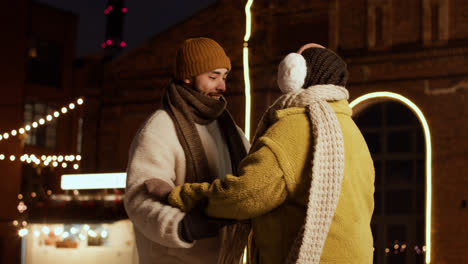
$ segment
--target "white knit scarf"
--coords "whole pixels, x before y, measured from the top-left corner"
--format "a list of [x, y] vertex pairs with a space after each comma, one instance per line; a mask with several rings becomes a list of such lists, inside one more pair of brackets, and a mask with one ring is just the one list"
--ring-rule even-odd
[[261, 137], [274, 121], [274, 114], [277, 110], [292, 107], [305, 107], [311, 122], [314, 146], [310, 176], [311, 182], [305, 223], [300, 230], [287, 258], [286, 263], [295, 263], [308, 264], [319, 263], [322, 251], [337, 205], [340, 193], [344, 167], [344, 147], [341, 129], [334, 111], [327, 102], [342, 100], [347, 100], [349, 96], [348, 91], [343, 87], [332, 85], [317, 85], [304, 89], [293, 90], [281, 96], [276, 101], [263, 116], [254, 138]]

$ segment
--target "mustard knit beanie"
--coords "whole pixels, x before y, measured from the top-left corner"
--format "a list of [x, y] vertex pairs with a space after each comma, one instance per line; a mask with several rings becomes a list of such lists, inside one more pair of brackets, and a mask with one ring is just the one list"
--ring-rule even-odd
[[222, 47], [215, 41], [211, 39], [202, 37], [200, 38], [191, 38], [186, 40], [180, 47], [177, 52], [176, 56], [175, 79], [182, 80], [219, 68], [227, 68], [229, 72], [231, 69], [231, 63], [229, 58], [225, 53]]

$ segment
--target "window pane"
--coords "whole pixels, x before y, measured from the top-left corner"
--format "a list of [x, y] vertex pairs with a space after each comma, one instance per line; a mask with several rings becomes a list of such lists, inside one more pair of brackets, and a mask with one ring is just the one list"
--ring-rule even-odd
[[412, 184], [413, 164], [413, 160], [388, 160], [386, 163], [385, 184], [393, 184], [397, 185], [404, 184]]
[[374, 194], [374, 215], [380, 215], [382, 211], [381, 208], [381, 204], [382, 200], [381, 199], [382, 195], [381, 191], [377, 191], [377, 189]]
[[62, 75], [63, 45], [57, 44], [47, 41], [41, 41], [33, 40], [28, 51], [27, 78], [25, 79], [29, 82], [46, 85], [57, 87], [61, 87]]
[[357, 124], [359, 128], [377, 128], [382, 126], [382, 108], [381, 104], [376, 104], [366, 109], [361, 113], [357, 116], [356, 123]]
[[409, 108], [404, 105], [400, 103], [394, 102], [390, 102], [385, 106], [387, 107], [386, 111], [387, 119], [387, 124], [391, 126], [408, 125], [415, 124], [413, 123], [417, 120], [414, 114]]
[[380, 137], [381, 139], [381, 134], [379, 133], [366, 133], [364, 136], [366, 142], [368, 146], [369, 150], [372, 154], [380, 153], [381, 151], [381, 142]]
[[412, 146], [411, 138], [412, 140], [411, 133], [408, 131], [404, 131], [402, 132], [395, 132], [389, 133], [388, 138], [387, 144], [388, 152], [411, 152]]
[[425, 201], [426, 201], [425, 196], [425, 191], [423, 190], [419, 190], [415, 192], [416, 198], [416, 208], [415, 212], [420, 215], [424, 215], [425, 211], [426, 204]]
[[33, 109], [31, 104], [25, 104], [24, 111], [24, 117], [25, 123], [29, 124], [30, 123], [32, 122], [33, 114]]
[[390, 191], [385, 191], [385, 214], [388, 215], [403, 215], [408, 214], [408, 215], [412, 213], [412, 207], [413, 201], [412, 192], [409, 190], [394, 190]]
[[425, 160], [423, 160], [419, 159], [415, 161], [416, 163], [416, 183], [418, 184], [425, 185], [426, 177]]
[[382, 171], [381, 161], [378, 161], [374, 160], [375, 179], [375, 185], [380, 185], [382, 182]]
[[416, 131], [416, 150], [419, 154], [420, 153], [424, 154], [425, 152], [426, 147], [424, 134], [422, 129], [423, 128], [419, 127], [418, 128]]
[[46, 105], [42, 104], [35, 104], [35, 108], [36, 116], [38, 116], [39, 118], [39, 116], [43, 117], [46, 112]]

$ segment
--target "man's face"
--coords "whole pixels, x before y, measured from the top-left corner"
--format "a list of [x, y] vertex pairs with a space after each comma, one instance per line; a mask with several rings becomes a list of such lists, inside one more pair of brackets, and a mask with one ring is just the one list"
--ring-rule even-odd
[[225, 68], [218, 68], [220, 69], [215, 69], [209, 72], [204, 73], [197, 76], [192, 80], [187, 80], [189, 79], [184, 80], [185, 83], [194, 85], [194, 88], [204, 95], [215, 99], [219, 99], [226, 90], [226, 79], [229, 71]]

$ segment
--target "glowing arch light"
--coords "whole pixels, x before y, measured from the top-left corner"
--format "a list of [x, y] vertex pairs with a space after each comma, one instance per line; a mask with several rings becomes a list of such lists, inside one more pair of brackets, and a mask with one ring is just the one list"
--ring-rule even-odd
[[246, 100], [245, 107], [245, 127], [244, 131], [247, 138], [250, 139], [250, 127], [251, 105], [251, 92], [250, 83], [249, 70], [248, 47], [248, 42], [250, 38], [251, 32], [251, 14], [250, 9], [253, 3], [253, 0], [248, 0], [245, 7], [246, 21], [246, 32], [244, 37], [243, 52], [243, 69], [244, 73], [245, 93]]
[[426, 149], [426, 258], [425, 262], [430, 264], [431, 256], [431, 217], [432, 185], [432, 176], [431, 172], [432, 164], [431, 140], [429, 127], [427, 121], [422, 112], [414, 103], [405, 97], [395, 93], [389, 92], [373, 92], [359, 97], [350, 103], [350, 107], [353, 108], [359, 104], [365, 101], [370, 99], [383, 98], [389, 98], [401, 102], [410, 108], [417, 116], [420, 122], [423, 127], [425, 137]]

